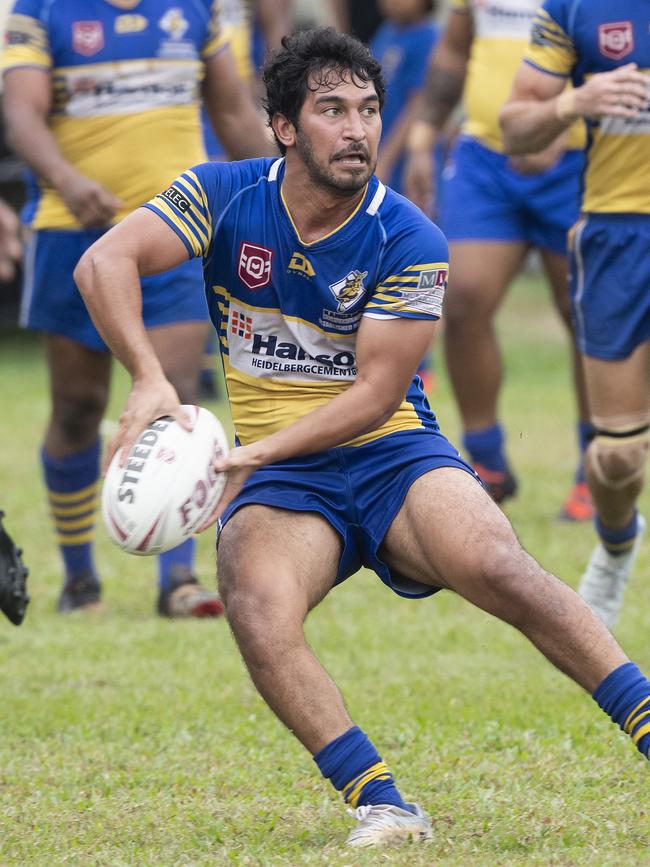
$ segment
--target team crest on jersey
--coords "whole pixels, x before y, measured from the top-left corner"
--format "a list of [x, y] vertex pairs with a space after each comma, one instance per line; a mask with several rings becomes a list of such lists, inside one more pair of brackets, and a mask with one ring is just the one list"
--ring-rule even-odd
[[357, 270], [352, 270], [345, 277], [329, 286], [338, 303], [337, 307], [337, 311], [344, 312], [350, 309], [363, 295], [365, 291], [365, 287], [363, 281], [368, 275], [367, 271], [361, 272]]
[[104, 35], [103, 26], [101, 21], [75, 21], [72, 25], [72, 40], [73, 48], [75, 52], [84, 56], [92, 56], [101, 51], [104, 46]]
[[288, 268], [289, 271], [296, 271], [309, 278], [315, 276], [315, 271], [309, 259], [303, 254], [298, 252], [294, 252], [291, 258]]
[[267, 248], [247, 242], [242, 242], [240, 249], [238, 264], [238, 274], [243, 283], [251, 290], [259, 289], [269, 284], [271, 280], [271, 275], [273, 252]]
[[159, 21], [159, 26], [169, 35], [171, 39], [179, 41], [183, 38], [189, 27], [189, 22], [184, 17], [182, 9], [175, 7], [171, 7]]
[[634, 38], [632, 21], [624, 21], [613, 23], [601, 24], [598, 31], [599, 41], [599, 47], [601, 54], [608, 58], [615, 60], [619, 60], [628, 55], [634, 50]]

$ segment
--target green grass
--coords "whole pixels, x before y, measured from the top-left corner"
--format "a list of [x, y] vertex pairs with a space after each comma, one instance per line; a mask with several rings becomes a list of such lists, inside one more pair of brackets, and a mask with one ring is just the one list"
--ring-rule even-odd
[[[0, 336], [0, 443], [0, 506], [7, 511], [9, 528], [25, 550], [33, 600], [21, 629], [0, 620], [0, 865], [312, 865], [649, 865], [648, 768], [630, 744], [579, 689], [557, 673], [517, 633], [447, 593], [417, 604], [396, 598], [369, 573], [361, 573], [328, 597], [308, 622], [309, 639], [344, 693], [354, 719], [372, 735], [407, 796], [417, 798], [434, 818], [435, 841], [429, 846], [351, 855], [340, 847], [350, 823], [338, 797], [319, 776], [309, 757], [271, 715], [248, 681], [225, 622], [167, 622], [154, 617], [155, 561], [121, 554], [99, 528], [97, 549], [108, 609], [99, 615], [61, 617], [53, 613], [60, 580], [58, 556], [43, 497], [36, 455], [48, 412], [47, 383], [41, 347], [32, 336], [10, 333]], [[522, 480], [521, 495], [507, 510], [526, 548], [574, 586], [594, 544], [591, 527], [556, 524], [554, 517], [567, 490], [575, 461], [574, 415], [564, 339], [539, 281], [531, 277], [517, 285], [499, 321], [508, 359], [502, 404], [511, 456]], [[650, 546], [645, 544], [617, 634], [630, 655], [649, 670]], [[456, 439], [458, 420], [443, 373], [433, 404], [449, 437]], [[199, 539], [199, 573], [208, 582], [214, 574], [212, 533]], [[109, 416], [115, 420], [125, 394], [126, 378], [119, 372]], [[647, 492], [642, 507], [650, 512]]]

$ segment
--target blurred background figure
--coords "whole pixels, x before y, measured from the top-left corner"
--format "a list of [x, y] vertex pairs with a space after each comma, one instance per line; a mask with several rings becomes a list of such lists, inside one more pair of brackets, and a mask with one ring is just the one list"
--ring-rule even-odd
[[22, 259], [22, 250], [19, 235], [20, 222], [16, 214], [5, 202], [0, 199], [0, 281], [9, 281], [15, 276], [17, 263]]
[[[537, 248], [559, 313], [570, 330], [570, 307], [567, 283], [567, 232], [577, 219], [585, 136], [582, 124], [573, 127], [541, 153], [523, 158], [510, 159], [504, 155], [498, 117], [526, 47], [537, 0], [521, 0], [504, 5], [470, 0], [453, 0], [447, 24], [432, 57], [421, 112], [409, 133], [406, 193], [421, 207], [431, 213], [435, 173], [432, 149], [448, 119], [463, 100], [465, 123], [446, 167], [438, 204], [440, 224], [450, 243], [450, 283], [445, 302], [445, 347], [448, 370], [464, 428], [463, 445], [496, 502], [502, 502], [516, 493], [518, 483], [506, 456], [504, 431], [498, 417], [498, 398], [502, 382], [502, 363], [492, 321], [511, 281], [523, 265], [531, 247]], [[560, 516], [569, 520], [589, 520], [594, 512], [584, 476], [583, 454], [592, 433], [579, 358], [573, 345], [573, 362], [578, 414], [578, 436], [581, 455], [573, 485]]]
[[[240, 78], [249, 87], [256, 104], [260, 105], [261, 93], [261, 82], [259, 74], [266, 53], [279, 47], [282, 37], [291, 31], [293, 19], [293, 0], [222, 0], [220, 7], [220, 19], [224, 34], [228, 38]], [[202, 361], [199, 383], [199, 398], [212, 400], [218, 397], [217, 379], [215, 367], [218, 362], [217, 335], [211, 328], [206, 340]], [[201, 115], [205, 149], [209, 159], [215, 161], [228, 160], [228, 155], [209, 118], [207, 110], [203, 104]]]
[[[245, 158], [265, 152], [266, 134], [248, 89], [239, 78], [228, 42], [220, 26], [216, 4], [206, 0], [114, 0], [92, 5], [76, 0], [17, 0], [8, 20], [4, 55], [4, 108], [8, 143], [31, 169], [23, 220], [33, 231], [27, 247], [21, 324], [44, 333], [52, 407], [41, 455], [43, 472], [66, 575], [57, 608], [62, 612], [98, 607], [102, 590], [93, 555], [100, 458], [99, 426], [108, 401], [111, 357], [92, 324], [71, 276], [80, 255], [113, 223], [163, 189], [187, 166], [206, 160], [198, 110], [203, 96], [209, 117], [231, 157]], [[202, 344], [209, 328], [200, 261], [191, 260], [170, 273], [144, 278], [145, 319], [162, 364], [184, 403], [196, 403]], [[216, 594], [201, 587], [193, 572], [194, 544], [191, 540], [159, 558], [158, 613], [168, 616], [216, 616], [224, 610]]]
[[[382, 136], [376, 173], [381, 180], [397, 192], [404, 194], [403, 177], [405, 161], [405, 146], [409, 130], [421, 107], [421, 94], [426, 76], [428, 59], [439, 37], [439, 28], [432, 16], [436, 9], [435, 0], [379, 0], [379, 10], [384, 16], [370, 43], [374, 56], [381, 63], [386, 86], [386, 99], [382, 112]], [[417, 370], [426, 393], [430, 394], [436, 386], [432, 357], [430, 351]], [[443, 159], [442, 138], [435, 147], [434, 164], [439, 172]]]

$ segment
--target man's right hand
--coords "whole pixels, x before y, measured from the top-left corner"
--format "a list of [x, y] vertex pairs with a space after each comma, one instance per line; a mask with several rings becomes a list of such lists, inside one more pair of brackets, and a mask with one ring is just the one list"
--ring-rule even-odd
[[99, 183], [83, 175], [75, 173], [58, 185], [58, 190], [71, 213], [75, 216], [84, 228], [101, 227], [109, 225], [118, 211], [123, 207], [122, 201]]
[[181, 405], [176, 391], [169, 381], [162, 377], [158, 378], [135, 380], [132, 389], [120, 418], [118, 430], [108, 445], [103, 462], [103, 472], [105, 473], [115, 453], [121, 449], [120, 464], [124, 465], [130, 451], [143, 430], [153, 421], [164, 416], [171, 416], [186, 430], [191, 430], [192, 426]]
[[567, 110], [568, 115], [587, 117], [602, 117], [607, 116], [633, 119], [646, 109], [650, 100], [650, 77], [639, 71], [635, 63], [630, 63], [613, 70], [593, 75], [585, 84], [568, 92], [571, 96], [573, 113]]

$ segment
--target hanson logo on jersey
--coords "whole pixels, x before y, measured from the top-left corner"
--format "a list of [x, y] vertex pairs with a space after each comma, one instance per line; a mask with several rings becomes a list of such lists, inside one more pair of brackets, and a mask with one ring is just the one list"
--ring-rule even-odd
[[352, 270], [345, 277], [330, 285], [329, 287], [338, 303], [337, 307], [337, 311], [342, 312], [348, 311], [365, 294], [365, 287], [363, 281], [368, 275], [367, 271], [361, 272], [357, 270]]

